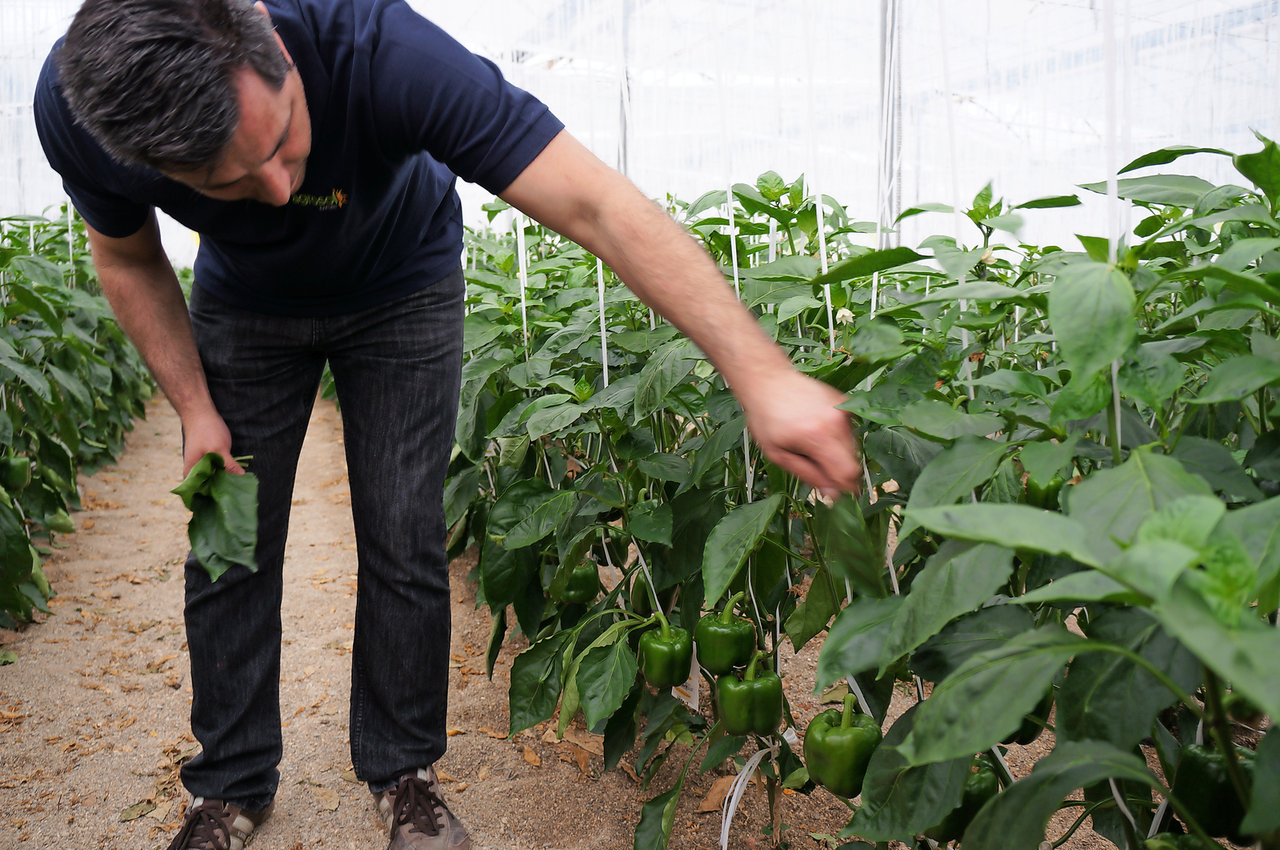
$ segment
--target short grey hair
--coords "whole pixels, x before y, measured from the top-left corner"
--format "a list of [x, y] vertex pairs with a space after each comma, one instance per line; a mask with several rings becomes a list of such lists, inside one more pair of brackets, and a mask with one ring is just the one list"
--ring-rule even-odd
[[56, 59], [64, 95], [74, 117], [111, 155], [122, 162], [141, 164], [166, 172], [211, 169], [221, 160], [240, 120], [233, 73], [247, 67], [279, 91], [291, 66], [276, 41], [270, 21], [248, 0], [86, 0], [76, 15]]

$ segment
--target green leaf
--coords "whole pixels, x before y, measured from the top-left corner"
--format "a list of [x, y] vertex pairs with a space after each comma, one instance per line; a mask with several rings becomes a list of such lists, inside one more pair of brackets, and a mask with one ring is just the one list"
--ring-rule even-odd
[[970, 753], [948, 761], [914, 767], [900, 747], [912, 731], [921, 709], [922, 703], [910, 708], [896, 721], [870, 759], [863, 785], [862, 802], [850, 824], [852, 831], [861, 838], [873, 841], [905, 840], [939, 823], [962, 800], [964, 783], [970, 774]]
[[737, 415], [717, 429], [700, 449], [696, 452], [689, 479], [695, 487], [712, 467], [716, 463], [724, 459], [725, 455], [736, 446], [740, 448], [743, 433], [745, 429], [745, 417]]
[[1009, 394], [1020, 394], [1044, 400], [1046, 394], [1045, 386], [1042, 380], [1027, 372], [1002, 368], [985, 374], [974, 380], [965, 383], [975, 386], [988, 387]]
[[539, 479], [522, 479], [510, 484], [490, 509], [479, 558], [480, 589], [482, 598], [493, 612], [512, 603], [528, 584], [538, 558], [537, 553], [528, 548], [510, 550], [501, 544], [507, 533], [532, 513], [539, 503], [552, 494], [547, 484]]
[[937, 683], [943, 680], [972, 656], [1004, 644], [1010, 638], [1034, 628], [1035, 623], [1031, 614], [1024, 608], [1012, 606], [994, 606], [984, 608], [959, 618], [945, 627], [915, 652], [911, 660], [911, 669], [926, 680]]
[[702, 571], [706, 592], [705, 603], [709, 606], [716, 603], [744, 565], [748, 557], [761, 543], [771, 521], [782, 503], [782, 494], [774, 494], [765, 499], [737, 507], [724, 516], [711, 532], [706, 541]]
[[1099, 561], [1087, 542], [1091, 536], [1089, 528], [1064, 515], [1027, 506], [990, 503], [976, 503], [909, 510], [908, 516], [918, 525], [952, 538], [997, 544], [1005, 547], [1068, 556], [1086, 565], [1099, 566]]
[[1012, 207], [1012, 209], [1035, 209], [1069, 207], [1081, 205], [1082, 203], [1077, 195], [1071, 195], [1042, 197]]
[[1233, 156], [1233, 163], [1238, 171], [1252, 182], [1274, 207], [1280, 194], [1280, 150], [1273, 141], [1255, 131], [1255, 135], [1263, 144], [1263, 148], [1258, 152]]
[[1051, 442], [1045, 441], [1026, 444], [1021, 450], [1019, 459], [1023, 467], [1027, 472], [1029, 480], [1043, 487], [1049, 484], [1053, 476], [1069, 464], [1073, 460], [1075, 447], [1083, 435], [1079, 432], [1074, 432], [1063, 442]]
[[891, 630], [893, 620], [902, 601], [900, 595], [881, 598], [857, 597], [841, 611], [827, 635], [819, 654], [815, 688], [815, 693], [819, 693], [835, 682], [876, 668]]
[[[1147, 203], [1168, 205], [1192, 208], [1202, 195], [1214, 188], [1212, 184], [1198, 177], [1179, 175], [1154, 175], [1145, 177], [1122, 179], [1118, 181], [1119, 198]], [[1107, 186], [1105, 182], [1081, 184], [1081, 188], [1101, 194], [1107, 194]]]
[[954, 408], [945, 402], [932, 399], [926, 399], [912, 403], [900, 411], [899, 418], [901, 423], [922, 433], [942, 439], [949, 439], [969, 435], [978, 436], [991, 434], [1004, 429], [1004, 421], [1002, 417], [992, 414], [969, 414]]
[[1111, 602], [1133, 604], [1140, 603], [1144, 599], [1127, 586], [1103, 573], [1095, 571], [1082, 571], [1061, 577], [1044, 586], [1008, 601], [1015, 604], [1038, 604], [1044, 602], [1074, 601], [1079, 602]]
[[1280, 360], [1251, 355], [1239, 355], [1226, 360], [1213, 369], [1197, 397], [1187, 400], [1191, 404], [1207, 404], [1241, 400], [1263, 387], [1280, 380]]
[[1280, 678], [1275, 675], [1275, 659], [1280, 657], [1280, 631], [1251, 617], [1244, 618], [1236, 628], [1222, 623], [1206, 600], [1184, 579], [1175, 584], [1166, 598], [1155, 605], [1151, 610], [1167, 631], [1177, 638], [1203, 662], [1265, 712], [1280, 717]]
[[1128, 350], [1136, 333], [1133, 313], [1136, 300], [1128, 276], [1105, 263], [1076, 263], [1063, 270], [1052, 287], [1049, 298], [1049, 319], [1063, 355], [1075, 374], [1090, 375], [1108, 366]]
[[884, 574], [885, 570], [883, 540], [877, 541], [871, 532], [862, 511], [861, 503], [845, 494], [828, 510], [815, 510], [819, 535], [827, 567], [837, 583], [848, 581], [856, 593], [868, 596], [881, 597], [888, 595]]
[[1181, 386], [1184, 376], [1184, 369], [1173, 357], [1149, 344], [1142, 344], [1131, 350], [1122, 363], [1119, 373], [1120, 387], [1122, 393], [1139, 399], [1153, 409], [1159, 409], [1168, 398]]
[[949, 541], [927, 562], [925, 567], [913, 580], [910, 591], [896, 613], [880, 662], [878, 676], [883, 676], [890, 665], [903, 655], [911, 652], [937, 633], [951, 620], [978, 607], [992, 596], [996, 590], [1007, 582], [1013, 568], [1013, 551], [989, 544], [968, 544]]
[[844, 598], [843, 592], [832, 594], [832, 580], [825, 568], [820, 566], [815, 572], [807, 593], [784, 624], [784, 630], [792, 642], [794, 650], [798, 651], [827, 626], [833, 616], [839, 611], [839, 604]]
[[1111, 400], [1110, 382], [1104, 371], [1089, 374], [1073, 375], [1066, 385], [1059, 391], [1052, 403], [1050, 422], [1056, 427], [1073, 420], [1087, 419], [1101, 411]]
[[1054, 624], [1017, 635], [1002, 646], [974, 655], [934, 689], [929, 699], [921, 704], [912, 734], [903, 742], [902, 749], [912, 765], [920, 765], [957, 758], [988, 749], [1018, 728], [1024, 715], [1032, 711], [1066, 661], [1079, 649], [1082, 639]]
[[1003, 456], [1010, 448], [1009, 444], [978, 437], [969, 436], [957, 439], [952, 446], [943, 450], [926, 466], [912, 488], [908, 504], [908, 520], [903, 530], [904, 535], [915, 527], [914, 513], [921, 509], [951, 504], [970, 495], [972, 491], [995, 475]]
[[[1105, 561], [1120, 553], [1120, 544], [1127, 545], [1132, 542], [1138, 526], [1156, 511], [1184, 496], [1193, 495], [1212, 496], [1212, 491], [1204, 480], [1189, 473], [1173, 458], [1147, 451], [1134, 451], [1120, 467], [1100, 470], [1072, 488], [1067, 505], [1070, 518], [1089, 531], [1084, 533], [1092, 549]], [[1096, 560], [1088, 561], [1073, 555], [1077, 560], [1097, 566]]]
[[640, 818], [634, 833], [633, 850], [665, 850], [672, 830], [685, 775], [682, 773], [675, 786], [667, 791], [652, 798], [643, 805]]
[[852, 358], [874, 364], [897, 360], [909, 353], [911, 349], [903, 344], [904, 337], [897, 325], [888, 319], [873, 319], [861, 324], [850, 338], [847, 347]]
[[1164, 599], [1181, 574], [1195, 565], [1201, 559], [1198, 551], [1174, 540], [1157, 540], [1143, 541], [1139, 533], [1140, 541], [1122, 552], [1106, 564], [1105, 570], [1108, 575], [1154, 600]]
[[1186, 470], [1201, 477], [1217, 492], [1231, 498], [1249, 502], [1260, 501], [1265, 498], [1234, 457], [1230, 449], [1220, 443], [1202, 438], [1184, 435], [1177, 443], [1172, 453]]
[[1063, 799], [1074, 790], [1109, 778], [1128, 779], [1155, 788], [1161, 787], [1140, 758], [1100, 741], [1059, 743], [1050, 755], [1036, 763], [1030, 775], [1016, 782], [983, 807], [965, 832], [964, 839], [965, 850], [1036, 850], [1045, 839], [1045, 827]]
[[566, 644], [575, 637], [576, 632], [568, 630], [559, 632], [535, 643], [516, 657], [511, 670], [509, 693], [509, 737], [513, 737], [520, 732], [548, 719], [553, 715], [561, 688], [562, 657]]
[[634, 405], [634, 421], [638, 422], [661, 408], [670, 390], [687, 377], [697, 362], [693, 354], [693, 346], [688, 340], [678, 339], [663, 345], [643, 367], [637, 384]]
[[1119, 171], [1120, 174], [1150, 166], [1167, 164], [1185, 156], [1197, 153], [1210, 153], [1228, 156], [1234, 156], [1231, 152], [1216, 148], [1175, 145], [1147, 153], [1135, 159]]
[[210, 451], [195, 464], [185, 480], [171, 492], [179, 495], [192, 514], [188, 527], [188, 535], [192, 550], [198, 561], [214, 582], [232, 566], [241, 565], [253, 572], [257, 572], [256, 550], [258, 527], [258, 479], [252, 474], [235, 475], [226, 471], [222, 457]]
[[[1155, 676], [1126, 657], [1106, 651], [1081, 652], [1071, 662], [1066, 679], [1058, 692], [1055, 729], [1058, 741], [1103, 740], [1122, 750], [1129, 751], [1149, 734], [1157, 713], [1178, 700]], [[1106, 611], [1087, 625], [1087, 635], [1090, 641], [1100, 641], [1127, 649], [1141, 656], [1168, 676], [1186, 692], [1192, 692], [1200, 685], [1200, 668], [1198, 660], [1144, 611], [1131, 608], [1117, 608]]]
[[1280, 734], [1274, 725], [1257, 747], [1254, 763], [1251, 802], [1240, 830], [1246, 834], [1265, 835], [1280, 830]]
[[514, 551], [538, 542], [553, 532], [556, 528], [573, 510], [576, 505], [578, 494], [572, 490], [562, 490], [549, 493], [535, 503], [536, 507], [506, 533], [500, 544], [503, 548]]
[[[904, 386], [892, 380], [885, 380], [875, 385], [869, 390], [857, 390], [851, 393], [849, 399], [837, 407], [853, 413], [860, 418], [890, 426], [899, 425], [899, 412], [908, 405], [923, 398], [923, 393], [914, 387]], [[933, 452], [938, 448], [935, 443]], [[874, 436], [878, 431], [868, 437]]]
[[603, 720], [609, 717], [621, 707], [635, 683], [638, 667], [634, 652], [626, 640], [620, 640], [609, 646], [597, 646], [588, 651], [579, 664], [576, 678], [580, 700], [588, 729], [594, 729]]
[[648, 500], [637, 505], [630, 511], [627, 529], [631, 534], [639, 539], [668, 546], [672, 545], [673, 512], [670, 503], [661, 503], [656, 500]]
[[876, 429], [867, 434], [862, 444], [867, 457], [877, 463], [885, 473], [897, 483], [900, 489], [908, 492], [912, 490], [920, 473], [942, 448], [938, 443], [919, 436], [905, 429], [894, 427]]
[[1258, 504], [1239, 510], [1228, 512], [1222, 522], [1222, 530], [1235, 536], [1241, 541], [1258, 568], [1258, 585], [1264, 585], [1280, 574], [1280, 499], [1270, 499]]
[[813, 278], [812, 283], [822, 285], [857, 278], [870, 277], [876, 272], [892, 269], [924, 258], [924, 256], [906, 247], [896, 247], [878, 251], [872, 251], [839, 263], [833, 267], [825, 274], [821, 274]]

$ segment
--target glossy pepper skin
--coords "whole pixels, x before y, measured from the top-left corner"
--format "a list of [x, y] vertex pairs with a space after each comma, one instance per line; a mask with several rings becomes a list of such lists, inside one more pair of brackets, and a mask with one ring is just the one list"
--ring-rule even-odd
[[589, 604], [595, 600], [601, 589], [598, 568], [594, 561], [586, 560], [575, 566], [561, 595], [562, 601], [570, 603], [583, 604]]
[[829, 709], [817, 715], [806, 730], [803, 749], [805, 763], [811, 779], [839, 796], [852, 799], [860, 793], [870, 758], [883, 739], [879, 724], [871, 716], [855, 712], [856, 697], [850, 694], [845, 696], [843, 710]]
[[660, 629], [647, 631], [640, 638], [639, 648], [642, 669], [647, 682], [657, 690], [668, 689], [685, 682], [689, 677], [692, 663], [693, 643], [687, 630], [671, 626], [665, 617], [659, 611], [656, 616], [660, 625]]
[[1065, 483], [1064, 478], [1059, 474], [1055, 473], [1047, 484], [1042, 486], [1028, 476], [1026, 483], [1026, 500], [1029, 505], [1050, 510], [1058, 510], [1060, 506], [1060, 492]]
[[731, 674], [722, 676], [717, 681], [717, 692], [721, 717], [726, 733], [734, 736], [752, 733], [765, 737], [776, 731], [782, 716], [782, 683], [778, 674], [770, 670], [757, 674], [757, 669], [762, 653], [758, 649], [753, 655], [742, 680]]
[[[1215, 748], [1190, 744], [1182, 747], [1177, 764], [1172, 793], [1207, 834], [1214, 837], [1229, 837], [1234, 843], [1246, 845], [1252, 843], [1238, 833], [1245, 814], [1244, 808], [1231, 782], [1227, 769], [1226, 757]], [[1253, 763], [1250, 759], [1239, 760], [1239, 766], [1247, 784], [1251, 785]]]
[[738, 593], [732, 597], [720, 614], [709, 614], [700, 620], [695, 630], [699, 662], [705, 669], [715, 675], [728, 674], [733, 668], [748, 664], [756, 648], [756, 629], [748, 619], [734, 616], [734, 608], [745, 593]]
[[[1030, 713], [1025, 716], [1018, 730], [1001, 742], [1005, 744], [1027, 745], [1038, 739], [1045, 730], [1044, 724], [1047, 720], [1052, 708], [1054, 700], [1054, 690], [1051, 685], [1046, 694]], [[1038, 718], [1039, 722], [1031, 718]]]
[[983, 805], [1000, 791], [998, 776], [993, 766], [985, 755], [974, 756], [969, 777], [965, 781], [961, 803], [938, 824], [924, 831], [925, 836], [941, 844], [962, 838], [965, 831]]
[[19, 492], [26, 488], [31, 482], [31, 468], [30, 461], [24, 456], [15, 456], [0, 460], [0, 484], [8, 491], [14, 493]]
[[[631, 588], [631, 600], [632, 610], [641, 617], [649, 617], [654, 613], [653, 602], [653, 595], [648, 581], [642, 571], [637, 573]], [[658, 593], [658, 600], [664, 609], [669, 606], [674, 594], [674, 587]]]

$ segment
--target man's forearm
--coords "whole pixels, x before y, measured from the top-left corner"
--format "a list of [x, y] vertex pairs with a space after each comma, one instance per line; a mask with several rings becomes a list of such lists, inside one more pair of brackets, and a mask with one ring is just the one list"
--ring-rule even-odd
[[139, 351], [164, 393], [183, 420], [214, 411], [203, 370], [192, 335], [189, 316], [180, 286], [171, 266], [162, 254], [157, 261], [142, 263], [124, 263], [95, 259], [100, 282], [122, 328]]

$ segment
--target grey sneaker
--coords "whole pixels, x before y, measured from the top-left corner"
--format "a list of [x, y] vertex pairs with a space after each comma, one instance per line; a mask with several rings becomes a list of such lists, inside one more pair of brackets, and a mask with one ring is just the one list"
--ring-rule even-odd
[[375, 794], [379, 813], [390, 834], [389, 850], [470, 850], [471, 843], [465, 828], [446, 806], [442, 798], [434, 770], [427, 768], [402, 776], [394, 789]]
[[169, 846], [167, 850], [243, 850], [250, 842], [255, 829], [265, 821], [272, 811], [272, 805], [262, 812], [250, 812], [232, 804], [227, 804], [222, 801], [195, 797], [184, 816], [182, 827]]

